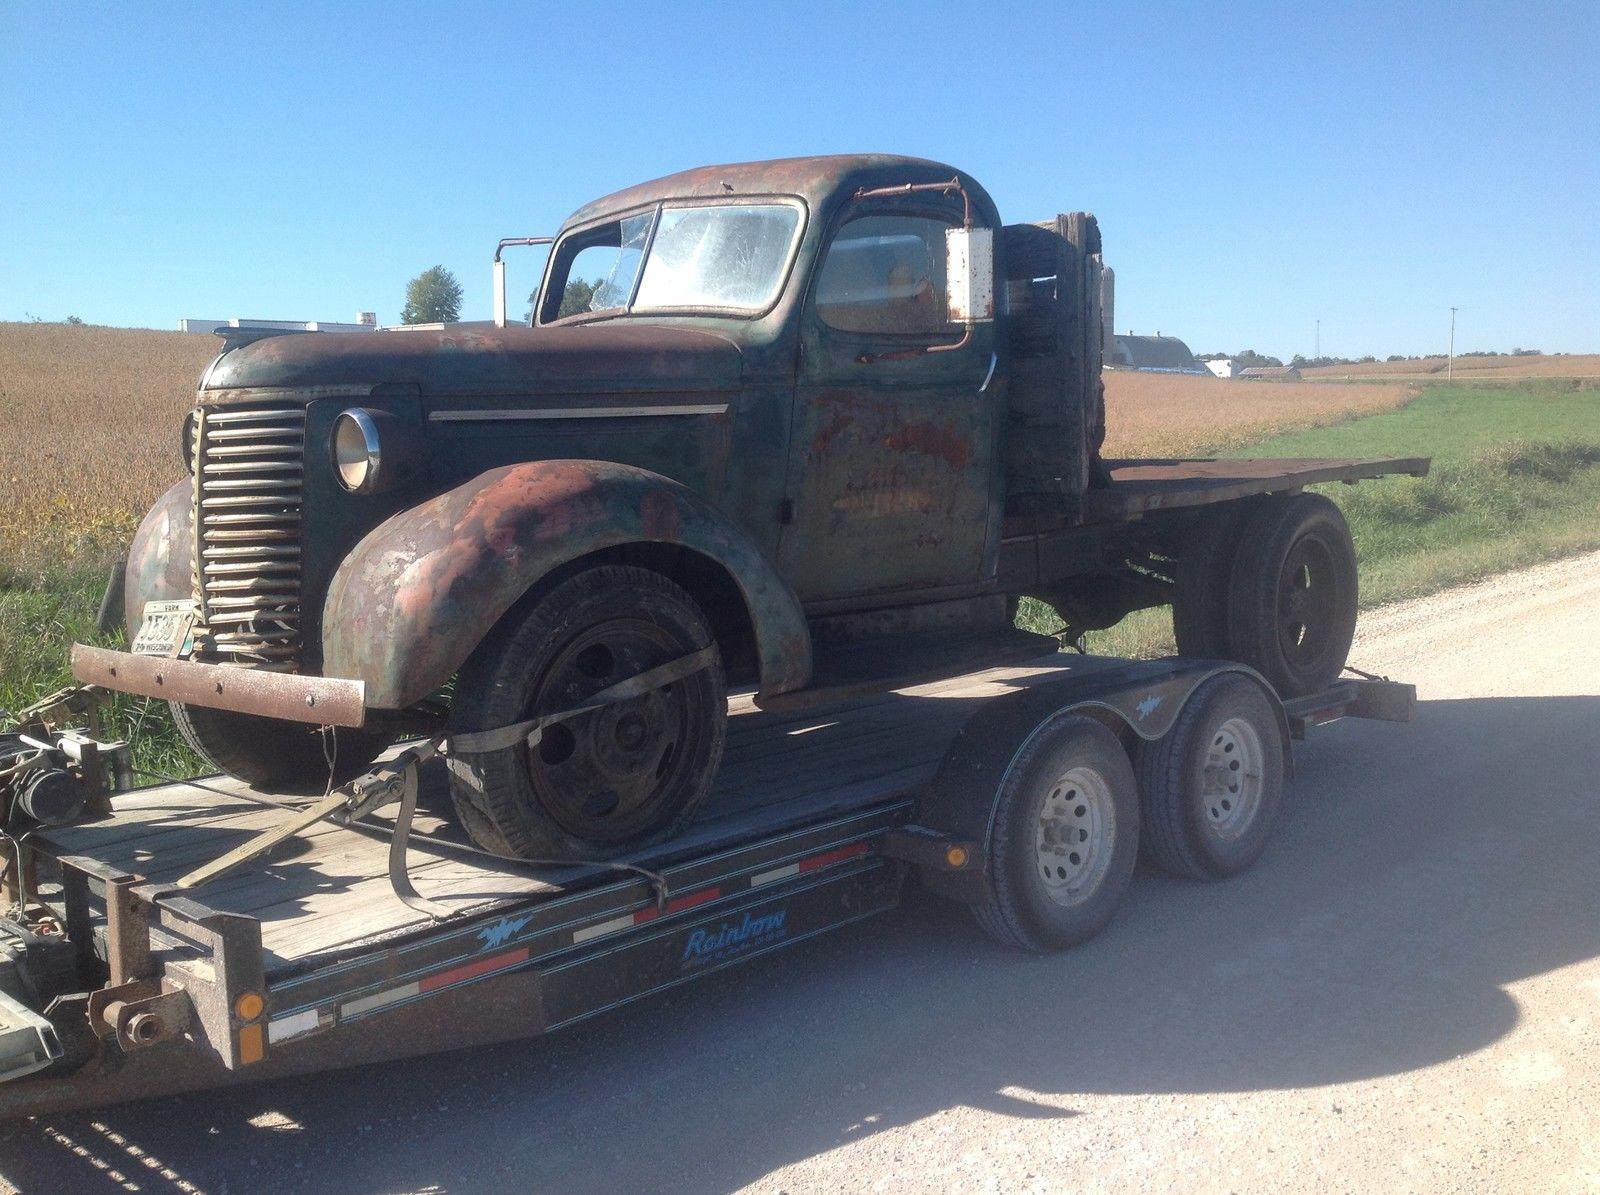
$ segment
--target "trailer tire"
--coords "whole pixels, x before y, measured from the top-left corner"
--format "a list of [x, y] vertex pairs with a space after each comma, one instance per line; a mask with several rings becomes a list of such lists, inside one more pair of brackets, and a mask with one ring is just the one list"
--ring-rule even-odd
[[1137, 758], [1141, 811], [1141, 843], [1144, 854], [1153, 864], [1173, 875], [1198, 880], [1216, 880], [1240, 873], [1260, 857], [1281, 814], [1287, 761], [1273, 700], [1256, 680], [1238, 673], [1225, 673], [1207, 680], [1192, 694], [1171, 730], [1159, 740], [1141, 743]]
[[1113, 733], [1095, 720], [1072, 714], [1056, 714], [1034, 730], [1008, 765], [996, 796], [988, 838], [984, 896], [971, 906], [982, 929], [998, 943], [1035, 952], [1061, 950], [1092, 938], [1111, 920], [1128, 889], [1137, 855], [1139, 819], [1136, 777], [1122, 745]]
[[1179, 654], [1203, 658], [1227, 658], [1231, 650], [1228, 624], [1231, 577], [1245, 521], [1254, 507], [1240, 501], [1203, 510], [1181, 547], [1177, 563], [1172, 611], [1175, 640]]
[[[604, 859], [624, 849], [668, 839], [692, 819], [708, 795], [725, 743], [727, 706], [720, 656], [709, 666], [655, 692], [558, 723], [534, 747], [521, 744], [492, 752], [451, 755], [447, 761], [452, 799], [464, 829], [480, 846], [500, 855], [545, 859]], [[481, 644], [458, 677], [451, 715], [453, 734], [491, 730], [579, 704], [594, 692], [680, 657], [715, 645], [709, 625], [691, 596], [661, 573], [633, 566], [601, 565], [577, 573], [554, 586], [520, 615], [507, 620]]]
[[330, 783], [329, 751], [333, 754], [332, 783], [341, 783], [363, 772], [392, 741], [388, 734], [345, 727], [331, 728], [169, 701], [173, 719], [183, 741], [211, 766], [254, 787], [289, 792], [323, 792]]
[[1343, 670], [1353, 638], [1358, 608], [1357, 567], [1351, 533], [1339, 507], [1322, 495], [1303, 493], [1264, 502], [1247, 521], [1230, 580], [1228, 657], [1254, 667], [1285, 698], [1305, 696], [1328, 687]]

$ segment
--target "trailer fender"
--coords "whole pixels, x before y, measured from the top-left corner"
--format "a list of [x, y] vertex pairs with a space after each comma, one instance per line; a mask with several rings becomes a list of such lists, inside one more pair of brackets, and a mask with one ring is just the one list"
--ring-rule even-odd
[[193, 597], [192, 565], [194, 502], [192, 481], [186, 478], [171, 487], [145, 515], [131, 543], [123, 575], [123, 616], [129, 640], [135, 636], [142, 621], [145, 602], [156, 600], [183, 600]]
[[1272, 698], [1287, 767], [1292, 768], [1290, 729], [1282, 705], [1266, 681], [1246, 666], [1227, 662], [1173, 658], [1146, 662], [1130, 662], [1066, 676], [1058, 682], [1038, 685], [987, 703], [963, 725], [944, 756], [935, 778], [921, 798], [917, 823], [953, 841], [972, 844], [976, 867], [956, 872], [923, 869], [924, 881], [943, 894], [967, 901], [979, 897], [986, 879], [982, 869], [994, 831], [995, 799], [1011, 767], [1032, 738], [1062, 716], [1088, 716], [1107, 725], [1127, 743], [1139, 739], [1154, 741], [1169, 732], [1197, 688], [1210, 678], [1227, 672], [1250, 676]]
[[373, 530], [354, 548], [333, 577], [323, 609], [323, 674], [364, 681], [369, 707], [400, 710], [442, 687], [512, 606], [551, 571], [595, 553], [635, 545], [677, 545], [717, 565], [735, 585], [753, 633], [763, 695], [801, 688], [810, 680], [812, 645], [797, 597], [756, 545], [724, 515], [680, 483], [634, 466], [587, 460], [549, 460], [502, 467], [392, 517]]

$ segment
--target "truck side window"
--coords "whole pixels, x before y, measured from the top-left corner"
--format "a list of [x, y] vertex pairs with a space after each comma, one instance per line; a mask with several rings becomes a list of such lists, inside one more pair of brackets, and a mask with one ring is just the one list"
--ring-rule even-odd
[[945, 273], [945, 237], [948, 223], [919, 216], [863, 216], [847, 222], [835, 236], [819, 270], [816, 298], [818, 313], [827, 326], [846, 332], [880, 334], [943, 335], [950, 331]]

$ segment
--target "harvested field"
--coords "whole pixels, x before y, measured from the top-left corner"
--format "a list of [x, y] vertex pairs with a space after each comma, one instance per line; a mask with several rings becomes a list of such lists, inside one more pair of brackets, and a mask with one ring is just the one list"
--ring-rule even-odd
[[[1520, 380], [1542, 378], [1600, 378], [1600, 355], [1547, 355], [1543, 356], [1456, 357], [1453, 370], [1455, 380]], [[1406, 361], [1384, 362], [1319, 367], [1303, 370], [1303, 377], [1326, 380], [1361, 379], [1444, 380], [1448, 363], [1444, 356]]]
[[[91, 557], [127, 540], [145, 510], [182, 472], [178, 443], [181, 417], [191, 403], [199, 375], [219, 346], [215, 337], [184, 333], [53, 324], [0, 323], [0, 403], [16, 433], [0, 444], [0, 474], [8, 501], [0, 518], [0, 566], [27, 567], [49, 558]], [[1108, 451], [1118, 455], [1185, 455], [1221, 450], [1282, 431], [1325, 425], [1404, 405], [1413, 390], [1401, 385], [1261, 384], [1169, 375], [1114, 372], [1106, 374], [1109, 430]]]
[[1105, 374], [1108, 430], [1106, 453], [1121, 456], [1177, 456], [1215, 454], [1286, 430], [1320, 427], [1404, 406], [1416, 393], [1415, 387], [1394, 384], [1322, 385], [1311, 383], [1245, 382], [1171, 374], [1112, 371]]

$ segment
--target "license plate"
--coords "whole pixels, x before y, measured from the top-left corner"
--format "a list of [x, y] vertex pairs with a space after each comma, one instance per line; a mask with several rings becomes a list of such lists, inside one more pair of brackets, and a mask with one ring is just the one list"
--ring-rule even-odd
[[135, 654], [170, 657], [186, 654], [192, 649], [192, 629], [195, 618], [195, 608], [192, 600], [176, 601], [149, 601], [144, 605], [142, 625], [132, 644], [131, 651]]

